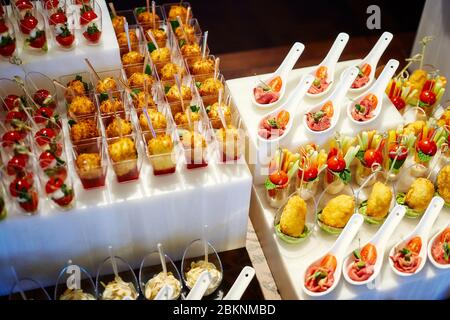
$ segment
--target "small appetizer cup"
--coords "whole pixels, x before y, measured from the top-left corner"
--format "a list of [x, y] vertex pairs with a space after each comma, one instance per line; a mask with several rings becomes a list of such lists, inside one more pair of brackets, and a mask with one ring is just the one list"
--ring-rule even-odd
[[17, 110], [18, 109], [20, 105], [18, 104], [12, 104], [14, 105], [8, 104], [5, 100], [5, 98], [9, 95], [14, 95], [18, 97], [23, 97], [25, 100], [25, 94], [22, 88], [14, 81], [10, 79], [4, 78], [0, 78], [0, 98], [1, 110], [6, 112], [9, 111]]
[[143, 30], [147, 30], [151, 28], [157, 27], [161, 22], [165, 20], [165, 14], [163, 9], [160, 5], [155, 6], [155, 16], [153, 16], [152, 7], [146, 8], [146, 1], [140, 1], [139, 5], [133, 9], [134, 18], [138, 25], [142, 27]]
[[[111, 138], [119, 137], [120, 133], [124, 136], [135, 132], [134, 127], [132, 120], [131, 114], [128, 112], [120, 111], [112, 114], [105, 115], [101, 117], [101, 121], [105, 129], [106, 137]], [[125, 122], [120, 121], [120, 125], [113, 124], [115, 127], [110, 128], [109, 126], [113, 123], [116, 118], [119, 118]], [[123, 124], [124, 128], [119, 126]]]
[[72, 119], [77, 120], [88, 117], [92, 117], [98, 113], [98, 109], [96, 106], [95, 94], [92, 92], [87, 95], [80, 96], [76, 96], [72, 98], [71, 103], [66, 104], [68, 118]]
[[[10, 292], [9, 296], [9, 300], [51, 300], [50, 296], [41, 283], [36, 280], [29, 278], [23, 278], [16, 282], [15, 282]], [[26, 291], [25, 295], [22, 297], [21, 290], [22, 292]], [[33, 288], [34, 290], [27, 291], [26, 290]]]
[[58, 9], [61, 9], [65, 11], [67, 6], [70, 5], [70, 0], [42, 0], [40, 1], [43, 9], [44, 9], [48, 16], [49, 16], [53, 13], [58, 11]]
[[[134, 133], [123, 137], [107, 138], [108, 151], [109, 159], [115, 173], [118, 182], [122, 183], [134, 181], [139, 179], [141, 169], [143, 160], [140, 154], [140, 143], [141, 141], [136, 138], [136, 134]], [[123, 157], [124, 151], [133, 152], [133, 158]], [[131, 147], [130, 142], [133, 144], [134, 150], [125, 150]], [[120, 147], [113, 147], [119, 143], [123, 145]]]
[[290, 198], [294, 196], [298, 196], [297, 192], [292, 193], [286, 200], [284, 204], [276, 211], [274, 219], [274, 230], [279, 239], [286, 243], [291, 244], [297, 244], [302, 242], [306, 240], [310, 236], [314, 229], [314, 222], [310, 223], [308, 218], [314, 216], [314, 212], [316, 205], [313, 197], [311, 201], [306, 201], [307, 209], [305, 222], [304, 229], [303, 233], [298, 237], [293, 237], [283, 233], [280, 227], [280, 222], [282, 214], [286, 205]]
[[231, 125], [227, 128], [221, 128], [214, 131], [215, 136], [218, 144], [218, 149], [220, 157], [220, 161], [225, 163], [230, 162], [235, 162], [241, 158], [245, 148], [245, 132], [242, 125], [242, 123], [239, 119], [237, 126]]
[[[143, 140], [145, 144], [146, 148], [146, 152], [153, 169], [153, 173], [155, 176], [160, 175], [170, 174], [175, 172], [177, 166], [176, 141], [171, 133], [166, 130], [160, 130], [156, 131], [157, 138], [154, 138], [149, 131], [143, 133]], [[164, 139], [170, 140], [172, 144], [172, 147], [165, 146], [164, 143], [168, 143]]]
[[75, 24], [64, 23], [66, 24], [59, 24], [55, 26], [51, 26], [52, 35], [56, 46], [65, 51], [73, 50], [77, 44], [77, 38], [75, 32]]
[[75, 169], [79, 177], [84, 189], [90, 189], [104, 187], [106, 178], [107, 170], [108, 167], [105, 146], [101, 137], [94, 140], [77, 145], [72, 148]]
[[101, 130], [100, 117], [97, 115], [92, 115], [94, 116], [85, 117], [78, 120], [68, 119], [68, 126], [69, 136], [71, 141], [73, 145], [85, 144], [91, 142], [95, 142], [99, 138], [101, 134]]
[[179, 26], [179, 22], [175, 20], [171, 20], [169, 24], [171, 29], [171, 33], [178, 43], [181, 39], [185, 39], [186, 36], [190, 42], [197, 42], [201, 39], [202, 33], [198, 20], [196, 18], [192, 18], [187, 21], [187, 24], [185, 19], [183, 19], [183, 23], [188, 25], [190, 27], [187, 27], [189, 30], [186, 35], [186, 32], [183, 33], [182, 29], [178, 30]]
[[421, 161], [419, 158], [418, 153], [416, 150], [414, 153], [414, 163], [410, 168], [410, 174], [415, 177], [425, 177], [429, 173], [430, 165], [433, 159], [433, 158], [427, 161]]
[[204, 59], [202, 56], [194, 56], [185, 58], [186, 64], [188, 67], [190, 74], [194, 76], [194, 77], [203, 76], [213, 76], [214, 74], [214, 69], [216, 57], [212, 55], [206, 55]]
[[[219, 74], [217, 78], [217, 82], [214, 81], [211, 85], [204, 83], [206, 79], [210, 82], [213, 82], [207, 79], [214, 79], [214, 75], [204, 75], [194, 76], [195, 85], [200, 96], [201, 97], [205, 107], [212, 105], [218, 101], [218, 93], [220, 88], [225, 89], [225, 80], [222, 74]], [[219, 82], [221, 85], [220, 87]]]
[[23, 3], [23, 4], [17, 1], [11, 1], [11, 6], [12, 12], [17, 20], [18, 21], [20, 21], [27, 13], [37, 11], [37, 9], [35, 3], [31, 2], [27, 3]]
[[[114, 69], [105, 71], [97, 72], [101, 80], [98, 79], [95, 75], [90, 72], [90, 79], [96, 94], [107, 93], [107, 90], [111, 90], [114, 94], [117, 91], [121, 91], [122, 87], [118, 79], [120, 79], [126, 82], [121, 69]], [[112, 82], [110, 78], [112, 78]]]
[[92, 1], [91, 6], [93, 10], [97, 16], [94, 20], [90, 21], [86, 24], [82, 25], [82, 34], [85, 41], [84, 42], [88, 45], [97, 45], [101, 42], [103, 27], [103, 16], [101, 7], [97, 1]]
[[[361, 185], [365, 184], [365, 186], [370, 186], [374, 184], [375, 183], [377, 174], [375, 173], [380, 167], [380, 165], [375, 163], [372, 167], [368, 167], [364, 165], [363, 165], [361, 161], [357, 161], [357, 166], [355, 172], [355, 180], [357, 184], [361, 186]], [[368, 178], [371, 177], [371, 179]]]
[[[189, 17], [185, 16], [187, 15], [187, 8], [191, 6], [189, 2], [185, 1], [182, 2], [166, 3], [162, 5], [165, 15], [168, 21], [173, 22], [173, 21], [177, 21], [177, 15], [178, 17], [179, 15], [183, 22], [186, 21], [186, 18], [190, 19], [194, 16], [192, 10], [190, 12]], [[181, 8], [178, 7], [183, 7]]]
[[51, 108], [52, 109], [57, 109], [58, 98], [57, 91], [52, 79], [43, 74], [39, 72], [28, 72], [25, 77], [25, 83], [27, 91], [31, 94], [34, 101], [38, 106]]
[[[193, 169], [200, 168], [208, 166], [208, 152], [209, 140], [205, 131], [207, 130], [205, 125], [200, 122], [197, 122], [192, 125], [195, 126], [201, 126], [203, 129], [193, 130], [185, 126], [178, 126], [177, 131], [180, 138], [181, 145], [183, 149], [185, 157], [186, 165], [187, 169]], [[189, 141], [183, 141], [182, 138], [186, 131], [192, 132], [188, 136], [194, 135], [194, 144], [199, 139], [203, 140], [199, 143], [202, 145], [196, 145], [192, 146], [192, 139]]]
[[[152, 291], [151, 288], [146, 289], [149, 281], [163, 272], [163, 269], [158, 251], [153, 251], [145, 256], [142, 261], [140, 265], [139, 276], [139, 282], [141, 291], [147, 300], [153, 300], [156, 296], [163, 285], [159, 288], [158, 292]], [[176, 266], [171, 258], [166, 254], [164, 254], [164, 258], [167, 270], [167, 274], [173, 276], [179, 283], [179, 292], [174, 291], [173, 296], [168, 299], [170, 300], [176, 300], [180, 297], [183, 286], [183, 281], [179, 272]]]
[[132, 53], [136, 52], [143, 58], [142, 61], [134, 63], [127, 63], [130, 61], [126, 61], [125, 62], [124, 57], [128, 52], [128, 51], [122, 55], [122, 63], [126, 78], [128, 79], [133, 73], [138, 73], [145, 72], [144, 62], [147, 61], [150, 63], [150, 59], [146, 56], [148, 55], [145, 44], [142, 44], [138, 46], [137, 47]]
[[[80, 72], [80, 73], [62, 76], [59, 80], [62, 84], [68, 88], [67, 90], [60, 88], [59, 91], [59, 95], [60, 97], [64, 96], [66, 103], [70, 104], [74, 96], [89, 96], [90, 93], [93, 92], [93, 87], [92, 83], [90, 79], [90, 74], [87, 72]], [[69, 89], [72, 88], [71, 83], [75, 89]]]
[[129, 106], [128, 99], [126, 99], [126, 95], [124, 90], [116, 90], [111, 92], [111, 97], [113, 101], [112, 102], [108, 94], [109, 93], [97, 93], [95, 96], [95, 101], [98, 110], [102, 117], [109, 115], [114, 115], [114, 113], [121, 113], [129, 111]]
[[296, 180], [295, 184], [297, 193], [303, 200], [307, 201], [314, 198], [317, 192], [319, 184], [320, 179], [319, 176], [315, 179], [312, 181], [302, 181], [301, 178], [301, 171], [298, 171], [298, 174], [296, 174]]
[[[78, 296], [80, 300], [96, 300], [97, 298], [96, 288], [94, 283], [90, 274], [87, 270], [82, 267], [77, 265], [73, 265], [69, 261], [69, 265], [65, 266], [59, 273], [56, 283], [54, 294], [54, 300], [63, 300], [62, 297], [67, 291], [81, 290], [81, 293], [85, 295], [89, 295], [94, 299], [88, 299], [86, 296], [85, 298]], [[68, 279], [74, 274], [79, 277], [81, 281], [72, 283]], [[72, 286], [67, 286], [70, 282]], [[73, 298], [69, 300], [77, 300]]]
[[[197, 280], [188, 273], [195, 265], [197, 263], [201, 261], [205, 262], [205, 245], [203, 240], [198, 239], [191, 242], [185, 250], [183, 255], [181, 267], [182, 278], [186, 286], [190, 291]], [[222, 281], [223, 277], [223, 269], [222, 264], [220, 258], [215, 249], [211, 244], [212, 243], [207, 242], [207, 251], [208, 263], [212, 264], [211, 268], [215, 269], [214, 273], [210, 272], [211, 278], [211, 283], [205, 293], [205, 296], [208, 296], [215, 292], [220, 285]], [[200, 275], [201, 271], [197, 274]]]
[[[185, 39], [181, 39], [177, 42], [179, 50], [181, 54], [187, 61], [192, 62], [196, 61], [196, 59], [201, 59], [202, 57], [203, 43], [204, 35], [203, 35], [197, 40], [196, 38], [196, 41], [192, 43], [188, 43]], [[209, 47], [206, 43], [205, 53], [205, 57], [209, 57], [210, 51]], [[191, 47], [187, 47], [183, 49], [184, 46], [193, 46]], [[195, 49], [194, 50], [191, 48], [195, 47]], [[190, 65], [188, 62], [188, 66], [190, 67]]]
[[270, 189], [266, 189], [266, 197], [269, 204], [272, 208], [276, 208], [277, 209], [281, 207], [287, 200], [289, 195], [290, 189], [290, 182], [291, 184], [290, 178], [287, 183], [283, 185], [277, 185], [276, 188]]
[[24, 39], [23, 44], [24, 42], [24, 50], [28, 51], [29, 53], [40, 54], [46, 53], [48, 50], [48, 36], [46, 30], [46, 26], [45, 19], [42, 13], [37, 10], [33, 10], [32, 14], [37, 20], [37, 25], [32, 29], [25, 25], [19, 28], [21, 30], [22, 36]]
[[[337, 195], [332, 195], [327, 192], [326, 188], [315, 201], [316, 205], [315, 213], [316, 211], [316, 222], [321, 229], [326, 232], [333, 235], [337, 235], [341, 233], [345, 226], [348, 221], [342, 226], [332, 225], [328, 224], [326, 220], [322, 215], [324, 209], [330, 201], [338, 196], [345, 195], [350, 196], [353, 201], [354, 209], [352, 213], [348, 216], [349, 220], [356, 211], [357, 207], [357, 203], [355, 194], [353, 188], [349, 185], [345, 185], [344, 189]], [[336, 212], [332, 213], [336, 215]]]
[[74, 188], [73, 181], [72, 177], [68, 173], [68, 168], [67, 164], [55, 167], [44, 172], [40, 174], [41, 181], [48, 199], [52, 201], [52, 202], [56, 208], [66, 210], [70, 209], [74, 206], [75, 202], [75, 193]]
[[[39, 182], [36, 174], [33, 173], [33, 171], [27, 171], [22, 179], [18, 177], [12, 181], [9, 185], [10, 195], [14, 200], [16, 207], [16, 211], [29, 216], [38, 214], [41, 206], [40, 196], [39, 191]], [[29, 185], [25, 188], [24, 188], [19, 192], [11, 193], [12, 189], [14, 189], [14, 185], [18, 185], [18, 180], [27, 181]], [[14, 190], [17, 191], [17, 189]]]
[[[103, 296], [104, 290], [108, 283], [115, 280], [115, 276], [114, 271], [112, 264], [111, 257], [107, 257], [109, 258], [104, 259], [98, 268], [96, 278], [96, 290], [98, 298], [102, 300], [106, 300]], [[137, 300], [139, 296], [139, 284], [136, 276], [133, 270], [127, 261], [122, 258], [116, 255], [114, 258], [119, 274], [119, 276], [124, 282], [129, 283], [133, 286], [135, 291], [137, 295], [136, 299], [133, 299], [133, 297], [126, 296], [114, 300]]]
[[[152, 23], [150, 26], [140, 26], [140, 31], [144, 36], [145, 40], [148, 44], [153, 42], [148, 34], [148, 33], [152, 31], [152, 36], [155, 38], [157, 46], [161, 48], [162, 47], [171, 47], [170, 34], [170, 30], [167, 23], [165, 21], [159, 20], [154, 27]], [[156, 32], [156, 37], [155, 35]]]
[[6, 26], [7, 30], [2, 36], [2, 40], [0, 44], [0, 57], [4, 58], [9, 60], [17, 51], [17, 43], [15, 29], [12, 21], [7, 17], [0, 17], [0, 23], [4, 23], [4, 26]]
[[[138, 25], [130, 25], [129, 28], [130, 40], [130, 44], [131, 50], [136, 50], [139, 46], [140, 45], [145, 43], [145, 38]], [[120, 54], [121, 56], [126, 53], [129, 52], [128, 41], [125, 32], [121, 32], [117, 36], [119, 47]]]

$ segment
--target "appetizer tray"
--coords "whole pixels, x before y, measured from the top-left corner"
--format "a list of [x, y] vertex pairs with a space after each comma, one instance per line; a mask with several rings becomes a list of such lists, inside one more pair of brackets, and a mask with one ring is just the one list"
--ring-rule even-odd
[[[257, 146], [257, 131], [258, 119], [271, 110], [260, 110], [252, 104], [250, 94], [257, 77], [249, 77], [226, 81], [248, 133], [248, 149], [246, 156], [254, 178], [254, 182], [250, 207], [250, 217], [281, 295], [285, 299], [309, 299], [302, 289], [304, 273], [307, 267], [323, 255], [338, 238], [321, 230], [315, 222], [315, 213], [308, 211], [305, 223], [314, 226], [310, 236], [299, 244], [289, 244], [281, 240], [276, 234], [274, 228], [274, 220], [277, 209], [271, 208], [267, 200], [266, 191], [263, 183], [266, 176], [260, 169], [264, 167], [255, 157]], [[421, 273], [408, 277], [399, 277], [389, 268], [388, 253], [390, 248], [409, 234], [420, 220], [404, 217], [388, 242], [381, 272], [375, 281], [367, 285], [353, 286], [341, 279], [334, 291], [320, 298], [336, 300], [341, 299], [441, 299], [447, 297], [450, 284], [450, 269], [436, 269], [428, 260]], [[354, 137], [361, 130], [377, 129], [382, 132], [389, 128], [394, 128], [406, 122], [385, 95], [383, 102], [383, 112], [377, 121], [368, 127], [352, 127], [343, 109], [336, 130]], [[293, 133], [289, 143], [282, 145], [292, 150], [307, 143], [324, 143], [330, 136], [323, 135], [311, 138], [300, 125]], [[367, 242], [377, 231], [378, 227], [364, 223], [350, 245], [348, 254], [354, 249]], [[430, 238], [450, 220], [450, 208], [444, 208], [439, 215], [430, 233]], [[287, 96], [303, 74], [311, 72], [313, 67], [294, 70], [290, 73], [289, 82], [287, 86]], [[336, 69], [338, 73], [357, 61], [339, 62]], [[306, 97], [301, 104], [306, 111], [311, 104], [318, 102]], [[411, 177], [404, 175], [405, 183], [410, 186]], [[359, 187], [353, 182], [351, 186], [355, 189]]]

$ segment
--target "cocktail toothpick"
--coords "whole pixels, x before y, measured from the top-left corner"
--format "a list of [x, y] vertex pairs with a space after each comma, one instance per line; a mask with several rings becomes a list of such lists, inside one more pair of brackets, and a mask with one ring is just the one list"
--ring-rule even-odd
[[88, 66], [93, 73], [99, 82], [100, 80], [101, 82], [101, 79], [99, 75], [96, 71], [91, 63], [88, 58], [85, 58], [85, 61]]
[[221, 122], [224, 129], [225, 130], [227, 129], [227, 125], [224, 114], [222, 109], [223, 99], [223, 89], [221, 88], [219, 89], [218, 98], [218, 114]]
[[153, 29], [156, 29], [156, 8], [155, 1], [152, 1], [152, 21]]
[[125, 21], [124, 25], [124, 29], [126, 34], [128, 49], [129, 52], [132, 51], [131, 44], [130, 36], [129, 31], [129, 26], [127, 21]]
[[207, 235], [208, 231], [208, 225], [204, 225], [203, 229], [202, 238], [203, 245], [204, 249], [204, 260], [207, 264], [208, 262], [208, 255], [209, 257], [208, 250], [208, 239]]
[[219, 73], [220, 58], [218, 56], [215, 60], [214, 75], [214, 79], [217, 80]]
[[190, 6], [187, 8], [186, 15], [186, 24], [188, 25], [189, 23], [189, 19], [191, 11], [191, 7]]
[[114, 3], [110, 2], [108, 4], [110, 8], [114, 18], [115, 17], [117, 16], [117, 13], [114, 6]]
[[208, 31], [205, 31], [204, 34], [203, 38], [202, 51], [202, 59], [204, 60], [206, 57], [206, 50], [208, 35]]
[[148, 126], [153, 137], [154, 138], [156, 138], [156, 133], [152, 124], [151, 118], [150, 117], [148, 113], [148, 101], [147, 82], [145, 78], [144, 81], [144, 100], [145, 108], [143, 108], [143, 112], [147, 120], [148, 124]]
[[148, 31], [147, 29], [147, 34], [151, 40], [153, 44], [154, 44], [156, 49], [159, 49], [159, 47], [157, 43], [155, 38], [154, 37], [151, 29], [149, 29]]

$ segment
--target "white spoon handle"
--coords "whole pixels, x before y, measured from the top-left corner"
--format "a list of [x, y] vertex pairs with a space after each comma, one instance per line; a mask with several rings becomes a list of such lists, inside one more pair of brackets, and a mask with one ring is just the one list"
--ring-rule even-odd
[[358, 74], [358, 69], [355, 67], [351, 67], [345, 71], [344, 77], [339, 83], [339, 84], [329, 98], [335, 106], [339, 106], [343, 99], [346, 95], [349, 89], [356, 78]]
[[326, 57], [324, 59], [320, 64], [321, 65], [328, 66], [328, 67], [333, 69], [334, 71], [334, 66], [337, 62], [343, 51], [349, 39], [349, 35], [346, 33], [339, 33]]
[[[379, 60], [391, 41], [393, 37], [393, 34], [388, 32], [384, 32], [380, 37], [377, 42], [366, 57], [364, 59], [365, 62], [372, 65], [372, 69], [375, 69], [376, 65], [377, 65]], [[373, 73], [376, 70], [372, 70]]]
[[374, 236], [371, 242], [378, 248], [384, 248], [386, 244], [393, 232], [401, 221], [405, 214], [406, 210], [404, 206], [400, 205], [396, 205], [389, 214], [387, 218], [383, 224]]
[[275, 72], [275, 74], [280, 75], [283, 79], [284, 80], [292, 69], [304, 50], [305, 46], [301, 43], [300, 42], [296, 42], [291, 48], [290, 50], [281, 64]]
[[211, 282], [211, 279], [208, 271], [205, 271], [200, 274], [195, 284], [190, 291], [185, 300], [201, 300], [203, 297]]
[[394, 59], [390, 59], [384, 68], [382, 72], [376, 81], [373, 85], [371, 89], [367, 91], [377, 94], [380, 98], [382, 95], [386, 88], [388, 83], [393, 76], [399, 65], [399, 61]]
[[444, 205], [444, 201], [440, 196], [435, 196], [431, 201], [419, 223], [416, 227], [414, 233], [421, 236], [426, 238], [428, 236], [429, 232], [435, 221], [442, 209]]
[[345, 227], [333, 246], [330, 251], [336, 258], [338, 261], [343, 259], [345, 252], [355, 236], [362, 224], [364, 220], [363, 216], [355, 213], [352, 216]]
[[167, 284], [165, 284], [159, 291], [154, 300], [171, 300], [171, 298], [173, 295], [173, 287]]
[[251, 267], [247, 266], [243, 268], [243, 269], [230, 289], [227, 294], [223, 299], [224, 300], [240, 300], [245, 291], [255, 275], [255, 269]]
[[307, 91], [310, 87], [314, 80], [314, 76], [310, 74], [309, 75], [305, 75], [299, 82], [291, 94], [286, 102], [284, 109], [288, 109], [292, 112], [298, 110], [298, 105], [305, 95]]

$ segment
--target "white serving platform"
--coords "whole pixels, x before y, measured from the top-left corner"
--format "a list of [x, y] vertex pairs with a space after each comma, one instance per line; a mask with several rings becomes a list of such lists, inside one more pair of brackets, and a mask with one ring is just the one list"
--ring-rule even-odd
[[[273, 223], [275, 212], [268, 204], [264, 187], [261, 183], [264, 176], [257, 171], [259, 167], [252, 162], [251, 168], [255, 183], [253, 187], [250, 209], [250, 217], [281, 295], [285, 299], [310, 299], [302, 290], [302, 276], [307, 266], [324, 254], [337, 238], [322, 231], [316, 226], [310, 238], [304, 242], [294, 245], [284, 243], [274, 234]], [[388, 258], [386, 253], [384, 266], [378, 280], [370, 286], [355, 287], [349, 284], [341, 277], [340, 283], [332, 293], [322, 298], [327, 299], [442, 299], [450, 296], [450, 269], [444, 270], [438, 270], [428, 262], [420, 274], [411, 277], [401, 278], [395, 275], [388, 265]], [[258, 110], [251, 102], [249, 95], [254, 84], [255, 77], [249, 77], [226, 81], [243, 121], [249, 132], [249, 141], [250, 149], [256, 149], [256, 130], [258, 121], [267, 111]], [[403, 119], [385, 96], [382, 117], [370, 127], [382, 131], [404, 123]], [[418, 219], [409, 219], [405, 217], [394, 233], [388, 245], [389, 248], [409, 233], [418, 223]], [[351, 245], [351, 250], [358, 247], [360, 243], [365, 243], [376, 231], [378, 227], [364, 224]], [[284, 146], [294, 148], [311, 141], [311, 137], [307, 137], [303, 127], [299, 126], [293, 136], [291, 141]], [[344, 134], [355, 135], [360, 129], [351, 127], [343, 111], [337, 130]], [[443, 209], [432, 230], [432, 235], [450, 221], [450, 209]], [[314, 68], [305, 68], [292, 71], [289, 80], [287, 92], [292, 89], [303, 74], [310, 72]], [[339, 64], [337, 70], [338, 74], [346, 67], [357, 61], [348, 61]], [[301, 105], [305, 108], [314, 103], [311, 99], [305, 98]], [[314, 213], [310, 212], [307, 217], [307, 222], [314, 223]], [[322, 142], [329, 137], [320, 137], [315, 143]]]
[[[81, 30], [76, 30], [75, 34], [77, 43], [72, 50], [67, 50], [59, 48], [51, 37], [51, 33], [47, 25], [48, 49], [48, 53], [35, 53], [23, 50], [23, 41], [18, 37], [18, 42], [19, 56], [23, 64], [19, 66], [10, 63], [4, 59], [0, 59], [0, 78], [11, 78], [16, 75], [23, 76], [23, 71], [22, 67], [27, 71], [34, 71], [43, 73], [52, 78], [58, 78], [62, 75], [73, 74], [86, 70], [85, 58], [89, 58], [93, 65], [99, 70], [107, 70], [120, 68], [121, 62], [118, 44], [115, 35], [111, 20], [109, 16], [105, 0], [98, 0], [103, 16], [102, 24], [103, 32], [99, 45], [90, 45], [85, 42]], [[16, 33], [17, 37], [19, 33], [17, 24], [15, 24]], [[11, 8], [7, 7], [11, 17]]]

